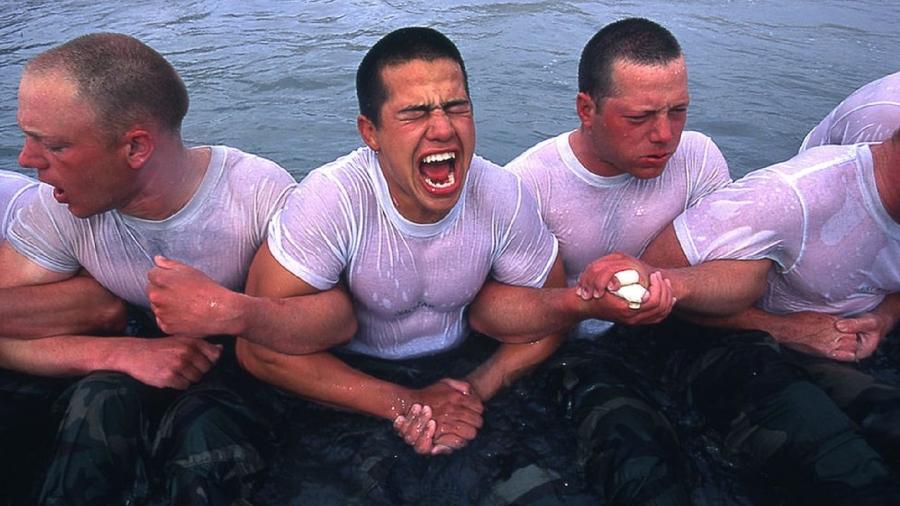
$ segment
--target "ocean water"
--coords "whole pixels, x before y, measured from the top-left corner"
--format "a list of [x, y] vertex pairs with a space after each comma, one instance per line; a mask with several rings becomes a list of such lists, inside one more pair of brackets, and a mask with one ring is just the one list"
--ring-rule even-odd
[[0, 163], [0, 168], [14, 169], [22, 138], [15, 121], [17, 84], [23, 63], [41, 50], [82, 34], [97, 31], [120, 31], [142, 39], [168, 57], [183, 76], [193, 100], [183, 133], [192, 144], [228, 144], [271, 158], [299, 177], [362, 144], [356, 130], [355, 70], [366, 49], [384, 33], [404, 25], [428, 25], [443, 31], [459, 45], [469, 70], [478, 131], [478, 153], [501, 164], [542, 139], [575, 127], [574, 99], [577, 89], [577, 61], [584, 43], [600, 26], [625, 16], [645, 16], [663, 23], [679, 38], [687, 57], [692, 99], [687, 128], [707, 133], [721, 146], [735, 176], [783, 160], [795, 153], [805, 133], [845, 96], [864, 83], [900, 69], [900, 2], [815, 0], [669, 1], [465, 1], [423, 2], [403, 0], [305, 1], [155, 1], [126, 4], [104, 0], [22, 1], [0, 0]]

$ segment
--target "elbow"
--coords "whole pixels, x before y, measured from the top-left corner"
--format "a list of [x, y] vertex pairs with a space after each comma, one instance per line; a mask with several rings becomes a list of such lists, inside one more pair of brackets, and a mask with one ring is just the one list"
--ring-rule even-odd
[[276, 365], [272, 354], [263, 352], [259, 345], [255, 345], [241, 338], [237, 338], [235, 345], [235, 353], [237, 361], [240, 367], [256, 378], [265, 381], [268, 376], [267, 372]]
[[127, 326], [128, 316], [128, 307], [126, 303], [120, 299], [110, 294], [110, 300], [104, 304], [95, 313], [95, 321], [91, 323], [98, 333], [111, 335], [124, 333]]
[[358, 322], [354, 316], [350, 320], [339, 326], [339, 330], [335, 338], [334, 346], [341, 346], [349, 343], [356, 334], [358, 330]]

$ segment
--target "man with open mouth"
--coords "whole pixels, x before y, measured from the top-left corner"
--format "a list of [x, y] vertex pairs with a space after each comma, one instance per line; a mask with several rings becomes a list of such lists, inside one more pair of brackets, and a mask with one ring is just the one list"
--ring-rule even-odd
[[[63, 411], [39, 493], [29, 504], [141, 504], [154, 494], [169, 504], [229, 504], [240, 499], [265, 463], [252, 443], [262, 431], [236, 388], [250, 378], [228, 358], [229, 338], [212, 343], [205, 337], [238, 333], [281, 350], [276, 332], [259, 333], [237, 322], [231, 301], [239, 300], [250, 262], [264, 237], [269, 219], [294, 179], [274, 162], [225, 146], [185, 146], [180, 128], [188, 107], [188, 93], [179, 75], [161, 54], [136, 39], [122, 34], [97, 33], [81, 36], [29, 59], [20, 82], [17, 120], [25, 138], [18, 162], [36, 170], [42, 183], [33, 198], [16, 213], [0, 251], [0, 298], [35, 290], [28, 298], [38, 300], [85, 270], [104, 287], [147, 317], [156, 319], [165, 336], [116, 334], [108, 337], [75, 330], [26, 336], [3, 335], [0, 344], [3, 377], [20, 373], [37, 382], [50, 378], [71, 378], [59, 403]], [[344, 306], [346, 312], [335, 319], [343, 329], [353, 324], [349, 298], [337, 291], [305, 300], [323, 300], [327, 309], [314, 310], [319, 318]], [[285, 351], [309, 351], [310, 341], [298, 341], [296, 332], [291, 343], [306, 346]], [[3, 402], [17, 399], [18, 391], [4, 391]], [[92, 297], [92, 291], [82, 291], [77, 297]]]

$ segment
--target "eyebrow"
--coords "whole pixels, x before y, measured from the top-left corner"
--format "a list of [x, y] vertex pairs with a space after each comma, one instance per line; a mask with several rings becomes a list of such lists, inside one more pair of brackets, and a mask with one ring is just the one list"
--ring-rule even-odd
[[471, 104], [469, 99], [460, 98], [449, 100], [438, 105], [428, 104], [415, 104], [403, 108], [398, 112], [429, 112], [435, 109], [446, 109], [454, 106]]

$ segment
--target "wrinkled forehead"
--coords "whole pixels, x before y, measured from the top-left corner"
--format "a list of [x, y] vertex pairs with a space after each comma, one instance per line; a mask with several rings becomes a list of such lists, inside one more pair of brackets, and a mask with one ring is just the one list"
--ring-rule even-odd
[[687, 70], [682, 57], [663, 64], [643, 64], [626, 61], [617, 64], [613, 67], [611, 92], [607, 98], [628, 102], [640, 102], [676, 104], [689, 101]]
[[412, 88], [441, 78], [458, 81], [466, 92], [465, 77], [459, 63], [451, 58], [440, 57], [435, 59], [418, 58], [385, 64], [379, 71], [379, 76], [386, 98], [390, 98], [393, 94], [402, 93]]

